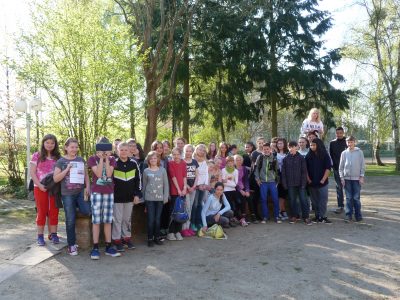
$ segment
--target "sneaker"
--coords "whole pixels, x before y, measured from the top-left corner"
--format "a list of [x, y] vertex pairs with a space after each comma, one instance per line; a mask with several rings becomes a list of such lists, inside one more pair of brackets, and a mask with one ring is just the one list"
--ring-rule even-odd
[[347, 223], [351, 223], [352, 222], [352, 218], [350, 216], [346, 215], [344, 219], [344, 222]]
[[275, 223], [280, 224], [282, 223], [282, 220], [280, 218], [276, 218], [275, 221]]
[[230, 219], [229, 223], [230, 227], [236, 227], [237, 225], [233, 219], [234, 218]]
[[240, 223], [240, 221], [235, 217], [234, 217], [230, 220], [233, 222], [237, 225], [241, 224]]
[[136, 248], [133, 243], [131, 239], [132, 238], [125, 238], [124, 240], [125, 244], [129, 250], [132, 250]]
[[183, 240], [183, 238], [180, 232], [178, 232], [175, 234], [176, 240], [181, 241]]
[[45, 244], [44, 235], [42, 234], [40, 235], [38, 235], [37, 240], [37, 245], [40, 246], [45, 246], [46, 242]]
[[171, 241], [176, 241], [177, 240], [175, 236], [176, 235], [172, 233], [168, 233], [167, 235], [167, 239]]
[[113, 257], [118, 257], [122, 255], [118, 252], [117, 251], [117, 250], [112, 247], [108, 247], [107, 249], [106, 247], [105, 254]]
[[181, 236], [185, 237], [189, 237], [193, 235], [188, 231], [190, 230], [186, 229], [181, 231]]
[[58, 233], [52, 233], [51, 236], [51, 240], [53, 244], [59, 244], [60, 242], [59, 238], [57, 234]]
[[336, 214], [340, 214], [344, 212], [344, 208], [342, 207], [337, 208], [334, 212]]
[[148, 240], [147, 244], [149, 248], [150, 247], [154, 247], [154, 241], [152, 240]]
[[250, 217], [250, 219], [251, 223], [256, 224], [260, 223], [259, 222], [254, 214], [253, 213]]
[[163, 245], [163, 240], [162, 242], [159, 238], [155, 238], [154, 241], [155, 244], [158, 245]]
[[281, 219], [284, 220], [288, 220], [288, 216], [286, 212], [287, 211], [282, 211], [281, 214], [282, 215]]
[[360, 219], [356, 219], [355, 222], [359, 224], [366, 224], [366, 223], [361, 217]]
[[100, 258], [100, 256], [99, 249], [95, 248], [93, 249], [92, 250], [90, 254], [91, 259], [94, 260], [99, 260]]
[[48, 240], [51, 241], [52, 239], [52, 234], [48, 234]]
[[120, 252], [125, 252], [125, 251], [124, 247], [122, 243], [116, 243], [115, 246], [117, 251]]
[[316, 217], [315, 217], [311, 220], [313, 224], [314, 223], [319, 223], [320, 221], [320, 219]]
[[243, 227], [245, 227], [249, 225], [245, 220], [243, 217], [241, 220], [240, 218], [240, 225]]
[[322, 223], [331, 225], [333, 223], [326, 217], [324, 218], [321, 219], [323, 220], [319, 221]]
[[188, 229], [188, 234], [189, 232], [190, 236], [195, 236], [196, 235], [196, 231], [192, 230], [193, 229]]
[[67, 250], [69, 255], [73, 256], [77, 256], [78, 254], [78, 250], [76, 246], [74, 245], [72, 246], [68, 246], [68, 249]]
[[297, 220], [297, 218], [295, 217], [291, 217], [289, 221], [289, 224], [295, 224]]
[[261, 222], [261, 224], [266, 224], [267, 222], [267, 218], [263, 218]]
[[311, 226], [312, 225], [312, 221], [308, 218], [304, 219], [305, 226], [306, 225]]

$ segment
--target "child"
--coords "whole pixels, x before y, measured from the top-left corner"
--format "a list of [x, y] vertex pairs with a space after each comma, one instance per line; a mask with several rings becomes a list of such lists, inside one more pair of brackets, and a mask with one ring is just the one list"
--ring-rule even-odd
[[[209, 184], [209, 189], [211, 193], [214, 191], [215, 184], [218, 182], [222, 182], [222, 174], [221, 170], [214, 160], [210, 160], [206, 163], [208, 164]], [[219, 160], [217, 157], [216, 160]]]
[[207, 200], [202, 210], [201, 216], [203, 225], [202, 230], [203, 232], [207, 231], [208, 226], [212, 226], [214, 224], [218, 224], [227, 229], [231, 223], [230, 221], [233, 216], [234, 215], [229, 203], [226, 198], [224, 194], [224, 186], [222, 182], [217, 182], [215, 186], [215, 193], [210, 195]]
[[216, 144], [215, 142], [211, 142], [208, 147], [207, 155], [207, 159], [209, 160], [213, 160], [216, 157], [217, 153], [217, 149]]
[[88, 165], [91, 169], [93, 173], [92, 180], [91, 198], [92, 204], [92, 210], [93, 248], [91, 252], [91, 259], [96, 260], [100, 259], [99, 244], [100, 224], [104, 223], [104, 233], [106, 245], [105, 254], [114, 257], [122, 255], [111, 246], [111, 227], [113, 216], [114, 192], [114, 185], [111, 178], [116, 164], [115, 158], [111, 156], [112, 146], [108, 139], [102, 136], [96, 144], [96, 154], [88, 159]]
[[[210, 188], [209, 181], [209, 177], [208, 166], [206, 160], [206, 147], [203, 143], [196, 146], [194, 153], [194, 156], [199, 166], [197, 170], [196, 185], [196, 190], [192, 208], [191, 219], [191, 234], [198, 230], [202, 227], [202, 221], [201, 214], [203, 206], [204, 201]], [[216, 169], [220, 172], [219, 168]]]
[[231, 207], [235, 214], [236, 218], [232, 218], [235, 223], [239, 223], [239, 220], [241, 216], [240, 213], [239, 208], [236, 202], [238, 197], [236, 189], [238, 182], [238, 172], [235, 168], [234, 163], [234, 159], [232, 156], [228, 156], [226, 160], [226, 166], [222, 170], [222, 181], [224, 184], [224, 193]]
[[239, 221], [242, 227], [250, 225], [246, 221], [246, 203], [248, 203], [249, 208], [252, 218], [252, 220], [255, 219], [255, 215], [253, 203], [250, 198], [249, 179], [248, 172], [247, 168], [243, 164], [243, 157], [237, 154], [234, 157], [235, 166], [238, 172], [238, 183], [236, 187], [237, 194], [239, 201], [240, 207], [241, 217]]
[[289, 223], [294, 224], [299, 216], [299, 209], [297, 203], [297, 197], [299, 197], [303, 220], [306, 225], [313, 225], [309, 217], [309, 204], [306, 195], [307, 173], [306, 162], [300, 153], [298, 153], [297, 149], [298, 143], [292, 140], [289, 144], [289, 153], [283, 160], [281, 174], [282, 175], [281, 180], [283, 187], [288, 190], [289, 200], [291, 208], [291, 217]]
[[219, 148], [217, 153], [216, 158], [218, 158], [222, 161], [221, 162], [220, 166], [221, 170], [225, 167], [226, 163], [226, 159], [228, 155], [228, 152], [229, 146], [227, 143], [223, 142], [221, 142], [219, 146]]
[[[179, 148], [174, 148], [172, 151], [172, 156], [173, 160], [168, 163], [168, 171], [170, 186], [170, 193], [171, 197], [170, 206], [170, 216], [172, 213], [175, 205], [175, 201], [178, 196], [185, 197], [187, 192], [187, 172], [186, 165], [185, 161], [181, 159], [181, 154]], [[166, 238], [171, 241], [179, 241], [183, 240], [182, 236], [180, 233], [183, 225], [172, 220], [169, 227], [169, 232]]]
[[34, 184], [34, 198], [36, 202], [37, 212], [36, 217], [37, 233], [37, 245], [41, 246], [45, 246], [44, 235], [44, 227], [46, 223], [46, 219], [48, 216], [49, 236], [54, 244], [59, 244], [59, 239], [57, 232], [59, 210], [56, 206], [54, 195], [50, 195], [49, 192], [41, 182], [48, 174], [53, 173], [55, 165], [60, 156], [57, 139], [53, 134], [47, 134], [42, 139], [40, 151], [33, 154], [30, 163], [30, 174]]
[[310, 144], [310, 152], [306, 155], [307, 172], [308, 174], [307, 179], [315, 213], [315, 217], [312, 221], [315, 223], [322, 223], [329, 224], [333, 223], [327, 218], [328, 186], [328, 179], [331, 167], [332, 167], [331, 160], [321, 139], [315, 138]]
[[270, 143], [264, 143], [263, 148], [263, 154], [258, 157], [255, 166], [255, 175], [256, 181], [260, 187], [261, 199], [260, 197], [262, 209], [263, 219], [261, 223], [265, 224], [268, 219], [269, 214], [267, 204], [268, 192], [270, 192], [273, 203], [274, 215], [274, 219], [276, 223], [281, 223], [281, 220], [279, 218], [279, 208], [278, 191], [276, 185], [278, 181], [278, 164], [275, 156], [273, 155]]
[[170, 159], [170, 142], [167, 140], [163, 140], [162, 143], [163, 147], [164, 157], [165, 158], [168, 160]]
[[[189, 144], [186, 144], [183, 149], [184, 155], [184, 160], [186, 164], [187, 176], [187, 183], [186, 206], [189, 216], [191, 216], [192, 207], [194, 203], [194, 199], [196, 194], [197, 183], [199, 163], [196, 160], [192, 158], [194, 150], [193, 146]], [[182, 230], [181, 235], [184, 237], [194, 236], [196, 233], [192, 230], [190, 230], [190, 224], [191, 220], [190, 219], [182, 225]]]
[[133, 205], [139, 203], [139, 199], [141, 196], [141, 174], [139, 166], [135, 160], [129, 157], [129, 148], [127, 143], [120, 143], [118, 146], [118, 157], [116, 160], [116, 165], [113, 172], [114, 186], [113, 222], [112, 229], [112, 239], [118, 252], [124, 252], [124, 246], [121, 240], [121, 237], [128, 249], [135, 249], [131, 239], [131, 218]]
[[316, 108], [312, 108], [309, 113], [308, 117], [303, 121], [301, 128], [301, 134], [308, 134], [306, 133], [317, 131], [318, 135], [322, 137], [324, 133], [324, 127], [322, 122], [320, 118], [320, 113], [318, 109]]
[[144, 170], [143, 177], [143, 195], [145, 202], [147, 213], [147, 222], [148, 244], [149, 247], [153, 247], [154, 243], [161, 246], [163, 243], [160, 237], [160, 231], [161, 215], [163, 208], [163, 204], [168, 203], [169, 189], [168, 177], [165, 169], [160, 164], [160, 156], [154, 151], [150, 151], [148, 154], [146, 159], [148, 167]]
[[282, 138], [278, 138], [277, 140], [276, 147], [277, 149], [276, 156], [278, 164], [278, 174], [280, 181], [279, 179], [278, 188], [278, 192], [280, 211], [280, 217], [283, 221], [288, 219], [288, 217], [285, 206], [285, 202], [287, 197], [287, 193], [285, 189], [283, 187], [281, 181], [281, 171], [283, 159], [286, 157], [288, 152], [287, 143], [286, 139]]
[[[90, 203], [85, 200], [89, 198], [90, 184], [84, 159], [76, 155], [77, 154], [79, 147], [77, 139], [73, 138], [68, 138], [64, 145], [64, 151], [65, 155], [57, 161], [54, 172], [53, 178], [55, 182], [61, 182], [61, 190], [62, 200], [65, 216], [68, 249], [68, 253], [73, 256], [79, 255], [76, 243], [75, 223], [76, 217], [76, 208], [78, 207], [81, 213], [86, 215], [90, 215]], [[83, 164], [84, 174], [84, 180], [75, 180], [71, 178], [70, 173], [71, 168], [78, 168], [78, 164]]]
[[365, 165], [363, 152], [357, 146], [355, 148], [356, 140], [353, 136], [349, 136], [346, 140], [348, 148], [342, 152], [339, 167], [339, 172], [342, 184], [344, 186], [346, 197], [346, 207], [345, 214], [346, 212], [345, 222], [352, 222], [353, 208], [354, 207], [355, 218], [356, 222], [362, 222], [360, 195], [361, 185], [364, 184]]
[[238, 150], [237, 145], [233, 144], [232, 144], [229, 149], [229, 155], [231, 156], [235, 156], [238, 152]]
[[306, 137], [300, 137], [298, 140], [298, 152], [305, 158], [309, 151], [309, 143]]

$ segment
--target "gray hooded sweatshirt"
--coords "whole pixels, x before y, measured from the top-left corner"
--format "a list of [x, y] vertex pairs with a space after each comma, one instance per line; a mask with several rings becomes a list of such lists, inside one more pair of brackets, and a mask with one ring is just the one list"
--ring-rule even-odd
[[357, 146], [352, 151], [348, 148], [344, 151], [341, 154], [340, 162], [339, 167], [339, 174], [341, 179], [350, 180], [359, 180], [360, 177], [364, 177], [365, 173], [365, 164], [363, 152]]

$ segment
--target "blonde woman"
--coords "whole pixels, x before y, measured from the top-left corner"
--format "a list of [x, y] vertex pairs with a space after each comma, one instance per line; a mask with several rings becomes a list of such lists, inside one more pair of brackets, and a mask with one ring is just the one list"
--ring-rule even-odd
[[320, 118], [320, 113], [318, 109], [316, 108], [312, 108], [309, 113], [308, 117], [303, 121], [301, 129], [301, 134], [305, 135], [309, 133], [309, 132], [313, 132], [317, 131], [321, 139], [324, 133], [324, 127], [322, 122]]

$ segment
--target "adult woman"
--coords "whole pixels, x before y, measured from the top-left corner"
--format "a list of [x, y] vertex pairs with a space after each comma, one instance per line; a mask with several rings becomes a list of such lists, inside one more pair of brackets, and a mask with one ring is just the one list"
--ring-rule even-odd
[[219, 146], [218, 151], [216, 157], [217, 159], [218, 157], [221, 161], [221, 166], [220, 164], [221, 171], [224, 167], [225, 168], [226, 163], [226, 159], [228, 155], [228, 153], [229, 145], [225, 142], [221, 142]]
[[312, 108], [309, 113], [308, 117], [303, 121], [301, 128], [301, 134], [307, 134], [310, 132], [318, 131], [319, 137], [321, 139], [324, 133], [324, 127], [322, 122], [320, 118], [320, 113], [318, 109], [316, 108]]
[[40, 247], [45, 245], [44, 236], [44, 226], [46, 223], [46, 218], [48, 218], [49, 231], [49, 236], [54, 244], [59, 244], [59, 239], [57, 235], [57, 230], [59, 209], [56, 207], [54, 195], [50, 196], [49, 192], [41, 182], [46, 176], [54, 171], [54, 167], [60, 156], [57, 139], [54, 135], [48, 134], [43, 137], [41, 144], [41, 148], [39, 152], [34, 153], [30, 162], [30, 174], [34, 184], [34, 196], [36, 203], [37, 211], [36, 220], [38, 236], [37, 237], [37, 243]]
[[[203, 226], [201, 230], [206, 231], [208, 227], [216, 223], [223, 226], [225, 228], [229, 227], [230, 221], [233, 216], [233, 212], [231, 209], [230, 205], [225, 196], [223, 192], [224, 190], [224, 186], [222, 182], [217, 182], [215, 186], [215, 190], [214, 194], [210, 194], [203, 208], [201, 213]], [[222, 209], [222, 204], [224, 206]]]
[[330, 157], [321, 139], [315, 138], [310, 144], [310, 151], [306, 157], [307, 170], [308, 174], [307, 179], [310, 189], [311, 198], [315, 212], [315, 217], [313, 220], [314, 223], [320, 222], [322, 223], [331, 224], [327, 217], [328, 188], [328, 177], [332, 166]]

